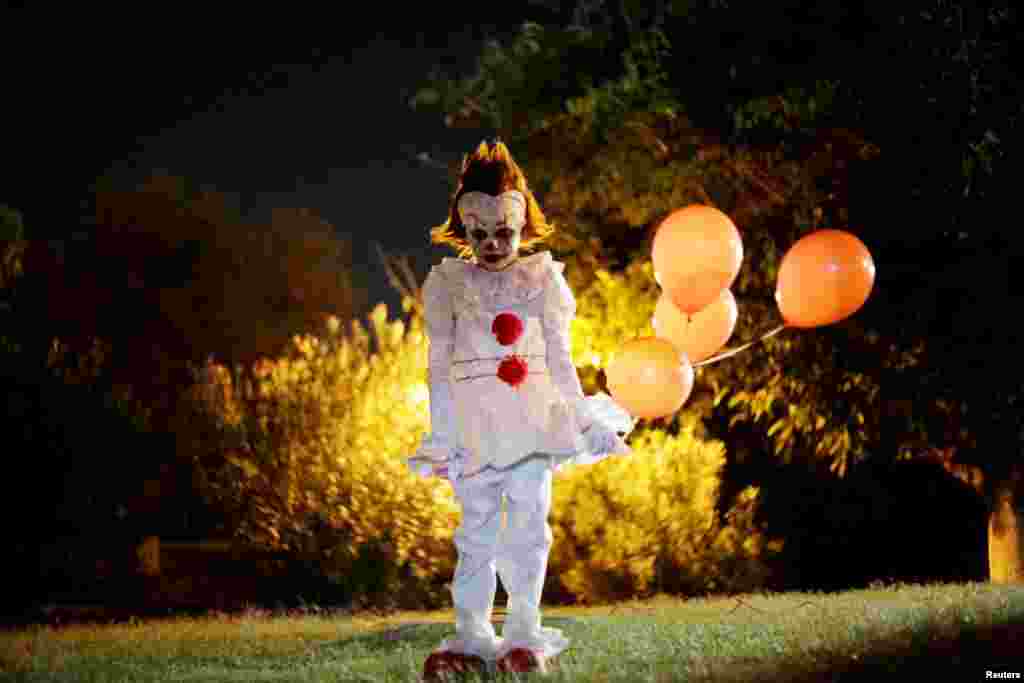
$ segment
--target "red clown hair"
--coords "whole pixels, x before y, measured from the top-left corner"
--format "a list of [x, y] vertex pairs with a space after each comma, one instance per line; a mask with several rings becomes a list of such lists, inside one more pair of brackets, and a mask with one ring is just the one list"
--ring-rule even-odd
[[474, 253], [466, 235], [466, 230], [458, 214], [458, 203], [463, 194], [475, 191], [497, 196], [507, 191], [516, 190], [522, 193], [527, 202], [526, 223], [523, 228], [520, 251], [531, 251], [546, 240], [555, 230], [545, 217], [537, 201], [528, 186], [524, 174], [514, 160], [505, 144], [499, 141], [489, 144], [485, 141], [481, 143], [473, 153], [465, 156], [455, 192], [451, 201], [448, 219], [442, 224], [431, 229], [431, 243], [448, 245], [457, 250], [459, 258], [469, 258]]

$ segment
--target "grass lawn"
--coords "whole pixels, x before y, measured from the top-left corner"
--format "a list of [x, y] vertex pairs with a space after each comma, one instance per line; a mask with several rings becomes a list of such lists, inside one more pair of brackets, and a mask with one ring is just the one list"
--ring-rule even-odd
[[[666, 597], [602, 607], [546, 609], [544, 623], [564, 630], [573, 643], [546, 680], [603, 682], [905, 680], [997, 680], [985, 672], [1024, 674], [1024, 586], [969, 584], [885, 587], [830, 594], [793, 593], [680, 600]], [[262, 681], [417, 681], [425, 657], [453, 628], [452, 612], [405, 612], [386, 616], [336, 615], [275, 616], [257, 611], [244, 615], [216, 615], [103, 625], [40, 626], [0, 632], [0, 681], [223, 681], [235, 683]], [[493, 680], [508, 681], [537, 678], [505, 673]]]

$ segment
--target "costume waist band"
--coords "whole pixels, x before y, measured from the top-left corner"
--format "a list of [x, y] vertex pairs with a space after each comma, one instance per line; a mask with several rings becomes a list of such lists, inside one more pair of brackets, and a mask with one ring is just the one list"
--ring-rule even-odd
[[[498, 370], [502, 362], [512, 358], [513, 354], [493, 358], [452, 360], [452, 376], [455, 381], [464, 381], [491, 378], [498, 379]], [[529, 375], [544, 374], [548, 371], [545, 354], [515, 354], [517, 358], [521, 359], [527, 364], [527, 371]]]

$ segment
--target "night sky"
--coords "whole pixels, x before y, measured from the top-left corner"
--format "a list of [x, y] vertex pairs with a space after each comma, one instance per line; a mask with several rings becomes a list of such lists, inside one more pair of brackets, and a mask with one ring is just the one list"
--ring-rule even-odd
[[446, 170], [415, 159], [423, 151], [440, 165], [469, 151], [488, 131], [448, 130], [439, 115], [411, 112], [406, 101], [434, 65], [471, 70], [484, 31], [507, 34], [522, 18], [480, 22], [470, 15], [434, 8], [428, 18], [385, 7], [353, 26], [330, 15], [269, 14], [208, 17], [205, 10], [177, 10], [166, 16], [140, 6], [128, 15], [124, 9], [57, 11], [36, 5], [29, 9], [3, 9], [4, 41], [0, 45], [5, 94], [0, 112], [5, 119], [0, 201], [22, 210], [30, 237], [63, 238], [82, 212], [77, 206], [97, 176], [106, 175], [121, 183], [139, 180], [155, 170], [165, 170], [238, 197], [253, 220], [275, 207], [304, 207], [319, 214], [353, 242], [356, 283], [369, 289], [364, 315], [376, 302], [386, 302], [393, 318], [401, 313], [399, 296], [386, 281], [373, 241], [393, 255], [408, 254], [419, 279], [450, 250], [429, 245], [428, 228], [444, 220], [449, 196]]

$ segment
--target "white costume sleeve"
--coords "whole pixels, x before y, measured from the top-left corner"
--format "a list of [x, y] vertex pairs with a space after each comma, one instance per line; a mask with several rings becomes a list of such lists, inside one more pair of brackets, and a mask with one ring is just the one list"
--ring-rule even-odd
[[432, 437], [454, 446], [452, 382], [450, 375], [454, 350], [455, 320], [450, 293], [446, 287], [444, 277], [436, 267], [429, 273], [422, 290], [424, 303], [426, 328], [429, 339], [429, 351], [428, 374]]
[[546, 346], [546, 362], [553, 381], [567, 403], [574, 406], [583, 400], [584, 396], [577, 372], [571, 358], [570, 337], [570, 326], [576, 311], [576, 302], [565, 278], [559, 268], [560, 264], [555, 264], [550, 271], [550, 280], [544, 292], [544, 310], [542, 318], [542, 328]]
[[560, 269], [561, 264], [555, 264], [551, 271], [551, 279], [545, 291], [545, 302], [542, 326], [547, 348], [547, 364], [553, 380], [568, 404], [573, 407], [579, 429], [584, 435], [589, 452], [580, 454], [570, 459], [577, 464], [592, 464], [612, 454], [628, 454], [633, 451], [616, 432], [631, 433], [636, 421], [610, 397], [602, 392], [590, 397], [584, 396], [576, 369], [571, 360], [570, 343], [570, 326], [576, 311], [575, 299]]
[[413, 458], [409, 458], [409, 466], [426, 477], [432, 463], [440, 463], [450, 459], [456, 444], [454, 425], [452, 386], [450, 373], [454, 349], [455, 321], [451, 296], [442, 273], [436, 266], [429, 273], [422, 288], [425, 324], [429, 342], [428, 378], [431, 431], [429, 438], [425, 438]]

